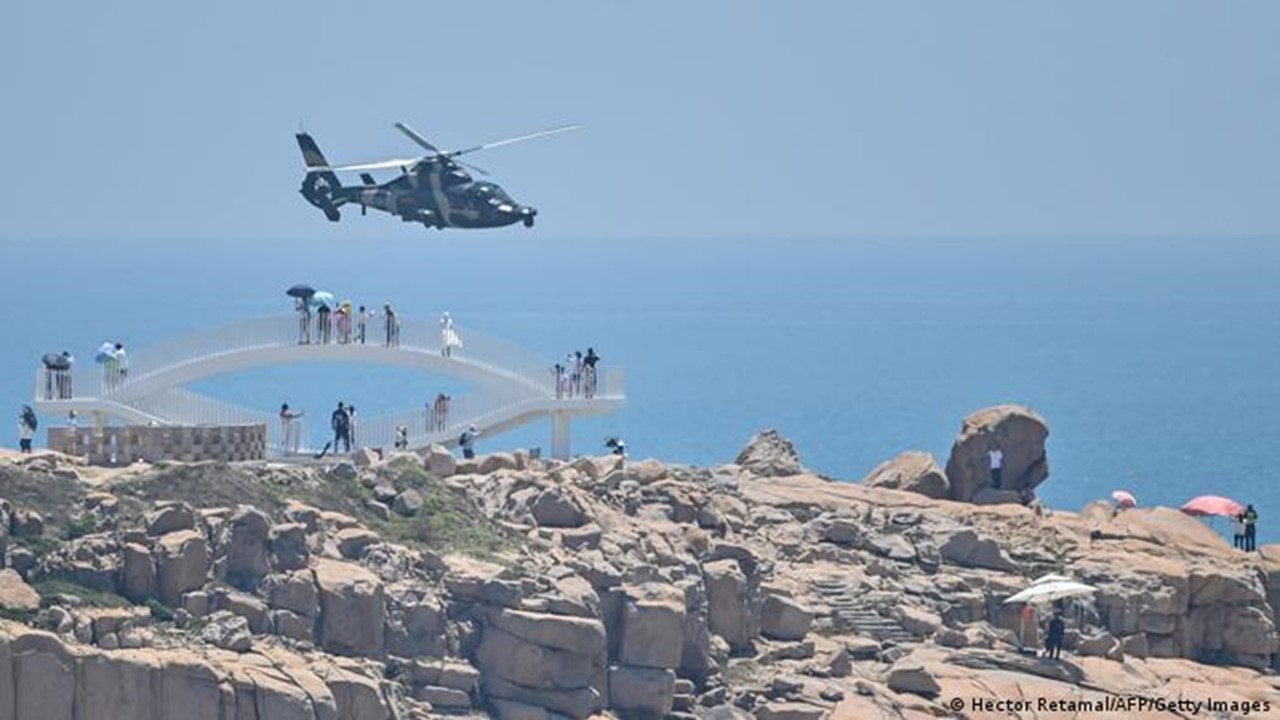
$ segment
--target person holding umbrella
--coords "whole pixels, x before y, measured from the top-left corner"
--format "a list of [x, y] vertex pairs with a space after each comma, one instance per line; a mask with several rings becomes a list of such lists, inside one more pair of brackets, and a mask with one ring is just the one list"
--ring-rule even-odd
[[310, 307], [311, 299], [316, 293], [315, 289], [308, 285], [302, 284], [296, 284], [285, 291], [286, 296], [295, 298], [295, 307], [299, 320], [299, 344], [310, 344], [311, 340], [310, 326], [311, 322], [311, 312]]

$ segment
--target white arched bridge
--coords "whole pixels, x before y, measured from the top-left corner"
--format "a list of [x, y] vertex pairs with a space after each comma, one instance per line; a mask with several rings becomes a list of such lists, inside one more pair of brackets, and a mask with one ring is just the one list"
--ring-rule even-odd
[[126, 372], [115, 372], [110, 364], [77, 363], [69, 370], [42, 368], [36, 378], [35, 409], [41, 413], [66, 415], [71, 410], [101, 425], [108, 417], [135, 424], [184, 426], [266, 424], [269, 448], [273, 455], [308, 452], [299, 419], [288, 430], [275, 414], [223, 402], [189, 390], [184, 386], [210, 377], [270, 365], [322, 361], [367, 362], [419, 370], [469, 382], [476, 390], [452, 399], [443, 417], [427, 406], [377, 418], [360, 418], [356, 431], [355, 445], [391, 448], [395, 445], [397, 428], [405, 427], [410, 450], [434, 443], [453, 445], [462, 431], [473, 424], [487, 437], [545, 417], [551, 421], [551, 455], [568, 458], [572, 417], [610, 413], [623, 405], [625, 398], [622, 368], [600, 365], [574, 385], [558, 381], [551, 364], [522, 348], [459, 327], [453, 330], [462, 345], [446, 347], [445, 334], [435, 322], [401, 319], [390, 343], [381, 318], [368, 325], [364, 343], [354, 332], [346, 342], [335, 332], [323, 343], [312, 324], [304, 330], [297, 314], [248, 320], [189, 334], [129, 352]]

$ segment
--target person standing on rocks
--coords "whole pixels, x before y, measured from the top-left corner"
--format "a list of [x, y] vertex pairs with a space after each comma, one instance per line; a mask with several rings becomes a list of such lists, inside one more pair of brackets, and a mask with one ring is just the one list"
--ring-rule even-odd
[[1245, 550], [1245, 535], [1246, 531], [1245, 527], [1244, 514], [1240, 513], [1233, 518], [1234, 531], [1233, 540], [1233, 549]]
[[39, 423], [32, 408], [24, 405], [19, 415], [19, 449], [21, 453], [28, 454], [32, 453], [32, 439]]
[[994, 489], [998, 490], [1002, 489], [1002, 473], [1004, 458], [1003, 452], [998, 445], [986, 453], [988, 454], [992, 485]]
[[459, 438], [459, 446], [461, 447], [464, 459], [475, 459], [474, 443], [475, 438], [481, 433], [473, 423], [463, 432]]
[[1244, 525], [1244, 549], [1247, 553], [1256, 551], [1256, 527], [1258, 518], [1258, 514], [1252, 504], [1249, 504], [1246, 509], [1242, 517]]
[[1061, 648], [1065, 634], [1065, 624], [1060, 611], [1055, 611], [1049, 623], [1045, 646], [1046, 648], [1046, 657], [1052, 659], [1059, 659]]

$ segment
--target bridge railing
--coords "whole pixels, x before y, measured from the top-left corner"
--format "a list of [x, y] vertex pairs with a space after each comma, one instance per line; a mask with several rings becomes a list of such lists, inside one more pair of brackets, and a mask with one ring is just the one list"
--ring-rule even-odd
[[471, 423], [481, 427], [517, 408], [546, 402], [546, 398], [531, 396], [509, 396], [480, 392], [452, 399], [444, 418], [437, 418], [432, 405], [413, 411], [409, 411], [367, 419], [357, 419], [352, 446], [380, 447], [389, 450], [394, 448], [397, 427], [407, 428], [407, 438], [410, 447], [420, 447], [433, 442], [446, 442], [457, 438]]
[[[136, 381], [183, 364], [196, 362], [228, 353], [266, 347], [296, 346], [304, 337], [297, 314], [252, 319], [180, 335], [142, 348], [131, 349], [127, 346], [127, 374], [110, 374], [106, 365], [94, 363], [91, 357], [76, 362], [69, 373], [74, 397], [106, 397]], [[451, 357], [487, 367], [496, 373], [509, 376], [548, 395], [554, 393], [554, 383], [549, 370], [553, 362], [522, 348], [473, 330], [454, 327], [463, 345], [451, 349]], [[440, 354], [442, 346], [439, 321], [400, 319], [399, 347], [408, 351]], [[385, 345], [384, 320], [379, 317], [369, 321], [365, 345]], [[318, 320], [313, 312], [309, 337], [312, 344], [319, 341]], [[36, 396], [44, 399], [45, 389], [42, 376], [38, 382]], [[329, 344], [338, 345], [336, 325]]]

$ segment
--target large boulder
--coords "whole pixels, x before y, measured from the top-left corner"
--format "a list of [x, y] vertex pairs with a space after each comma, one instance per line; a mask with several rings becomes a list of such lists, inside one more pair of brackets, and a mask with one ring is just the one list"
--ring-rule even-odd
[[262, 590], [271, 608], [286, 610], [306, 619], [314, 618], [320, 610], [318, 591], [313, 573], [309, 569], [287, 573], [274, 574], [267, 577], [262, 584]]
[[225, 570], [227, 583], [246, 590], [254, 590], [262, 578], [270, 572], [269, 555], [269, 538], [272, 526], [269, 517], [258, 509], [248, 506], [241, 506], [230, 518], [225, 525], [221, 548], [225, 553], [226, 563]]
[[157, 581], [155, 563], [149, 548], [144, 545], [133, 543], [127, 543], [122, 546], [122, 560], [123, 590], [125, 597], [139, 604], [155, 594]]
[[704, 564], [703, 573], [708, 603], [708, 616], [710, 631], [724, 639], [734, 650], [743, 650], [750, 646], [753, 639], [748, 581], [737, 560], [727, 559]]
[[814, 616], [813, 612], [801, 605], [791, 598], [775, 594], [765, 597], [761, 610], [760, 628], [763, 635], [773, 639], [788, 641], [803, 640], [808, 633]]
[[320, 616], [318, 643], [326, 650], [338, 654], [365, 656], [379, 656], [383, 649], [385, 612], [384, 585], [378, 577], [362, 567], [351, 563], [321, 559], [317, 562], [314, 571], [319, 594]]
[[943, 560], [956, 565], [989, 569], [1005, 572], [1016, 572], [1019, 568], [1001, 548], [997, 542], [989, 538], [979, 536], [974, 530], [966, 528], [953, 533], [938, 550]]
[[206, 581], [208, 562], [207, 542], [202, 534], [194, 530], [181, 530], [163, 535], [155, 544], [154, 551], [156, 560], [158, 593], [161, 602], [171, 607], [178, 607], [183, 593], [202, 587]]
[[577, 528], [585, 523], [585, 515], [580, 503], [571, 493], [564, 488], [558, 486], [545, 489], [535, 497], [530, 504], [529, 511], [539, 526], [558, 528]]
[[433, 444], [424, 451], [424, 461], [427, 471], [432, 475], [438, 478], [446, 478], [455, 474], [457, 463], [456, 459], [448, 449], [440, 445]]
[[269, 534], [269, 544], [272, 566], [279, 571], [296, 570], [307, 566], [310, 555], [310, 551], [307, 541], [307, 525], [300, 522], [290, 522], [276, 525], [271, 528]]
[[603, 624], [597, 619], [563, 616], [507, 609], [491, 611], [487, 616], [490, 624], [531, 643], [584, 655], [602, 655], [606, 648], [606, 638]]
[[992, 485], [988, 451], [998, 448], [1003, 452], [1002, 489], [1030, 493], [1048, 477], [1049, 469], [1045, 446], [1049, 431], [1045, 421], [1033, 411], [1023, 406], [1008, 404], [980, 410], [966, 417], [952, 447], [945, 474], [950, 483], [952, 499], [968, 502], [982, 489]]
[[613, 666], [609, 672], [609, 696], [610, 708], [621, 713], [623, 717], [660, 718], [671, 712], [675, 687], [675, 673], [671, 670], [618, 666]]
[[39, 608], [40, 600], [40, 595], [26, 583], [18, 573], [11, 569], [0, 570], [0, 610], [23, 612], [33, 612]]
[[575, 653], [532, 643], [494, 626], [489, 626], [484, 629], [476, 654], [476, 660], [487, 678], [496, 677], [528, 688], [565, 690], [590, 687], [599, 675], [605, 658], [600, 654], [591, 655]]
[[619, 649], [619, 661], [628, 666], [655, 668], [678, 668], [680, 664], [683, 647], [683, 630], [685, 618], [685, 593], [672, 585], [650, 585], [626, 588], [622, 616], [622, 637]]
[[783, 437], [774, 429], [768, 429], [753, 437], [735, 459], [735, 463], [755, 475], [769, 477], [789, 476], [803, 474], [805, 470], [795, 449], [791, 442]]
[[189, 530], [195, 528], [195, 512], [189, 504], [181, 502], [164, 503], [146, 515], [144, 521], [147, 527], [147, 535], [152, 536], [160, 536], [182, 530]]
[[920, 452], [909, 451], [901, 454], [877, 466], [862, 481], [867, 486], [911, 491], [933, 498], [942, 499], [950, 497], [950, 484], [942, 469], [931, 454]]

